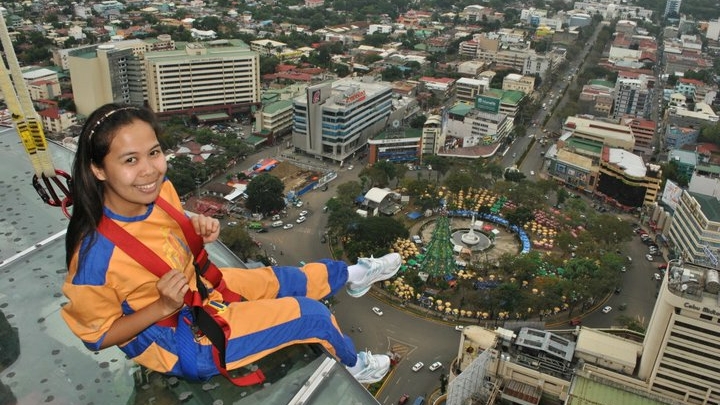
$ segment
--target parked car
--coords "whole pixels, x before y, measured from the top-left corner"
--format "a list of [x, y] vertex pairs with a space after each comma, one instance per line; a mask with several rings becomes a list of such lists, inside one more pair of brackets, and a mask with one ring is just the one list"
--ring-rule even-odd
[[462, 331], [464, 330], [464, 326], [462, 325], [456, 325], [455, 328], [456, 331]]
[[612, 311], [612, 307], [610, 306], [605, 306], [602, 310], [602, 312], [606, 314]]
[[406, 405], [409, 400], [409, 396], [408, 394], [404, 394], [399, 398], [398, 403], [398, 405]]
[[304, 210], [300, 212], [299, 215], [300, 216], [306, 216], [308, 215], [308, 211], [306, 210]]
[[646, 254], [645, 256], [648, 261], [653, 261], [653, 256], [650, 254]]
[[226, 224], [230, 227], [233, 227], [238, 225], [238, 222], [236, 221], [231, 221]]
[[383, 315], [383, 313], [381, 309], [377, 307], [372, 307], [372, 310], [376, 315], [381, 316]]
[[413, 371], [416, 372], [423, 368], [424, 367], [424, 363], [422, 362], [418, 362], [414, 364], [412, 368]]
[[283, 229], [288, 230], [292, 228], [293, 228], [293, 224], [289, 223], [283, 226]]
[[430, 371], [434, 371], [442, 367], [442, 363], [440, 362], [434, 362], [429, 368]]
[[305, 222], [306, 218], [307, 217], [301, 216], [295, 221], [299, 224]]

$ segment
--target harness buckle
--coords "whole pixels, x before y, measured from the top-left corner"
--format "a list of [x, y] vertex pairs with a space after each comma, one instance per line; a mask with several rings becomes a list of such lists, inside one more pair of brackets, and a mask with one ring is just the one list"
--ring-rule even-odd
[[208, 302], [208, 306], [212, 307], [216, 312], [220, 313], [224, 312], [227, 308], [228, 306], [221, 302], [211, 300]]
[[193, 339], [194, 339], [196, 343], [199, 343], [204, 334], [197, 325], [193, 323], [190, 327], [191, 331], [193, 335]]

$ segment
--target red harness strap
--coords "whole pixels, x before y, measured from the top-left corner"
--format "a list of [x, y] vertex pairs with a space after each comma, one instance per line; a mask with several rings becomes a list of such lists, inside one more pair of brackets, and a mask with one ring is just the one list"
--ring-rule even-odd
[[[237, 302], [243, 300], [240, 295], [228, 289], [218, 268], [210, 261], [201, 237], [195, 232], [191, 222], [185, 215], [165, 200], [159, 197], [155, 202], [179, 224], [195, 258], [194, 263], [198, 290], [189, 290], [184, 297], [184, 302], [193, 311], [193, 329], [198, 336], [206, 335], [213, 345], [213, 357], [218, 371], [236, 385], [241, 386], [255, 385], [264, 382], [265, 377], [260, 369], [246, 375], [237, 377], [230, 376], [225, 362], [226, 343], [229, 338], [230, 328], [222, 318], [213, 316], [223, 304], [211, 302], [204, 304], [209, 294], [200, 276], [210, 281], [213, 287], [222, 294], [224, 303]], [[98, 231], [141, 265], [159, 278], [170, 270], [170, 266], [149, 248], [108, 217], [104, 215], [98, 226]], [[161, 326], [177, 327], [178, 315], [173, 315], [156, 323]]]

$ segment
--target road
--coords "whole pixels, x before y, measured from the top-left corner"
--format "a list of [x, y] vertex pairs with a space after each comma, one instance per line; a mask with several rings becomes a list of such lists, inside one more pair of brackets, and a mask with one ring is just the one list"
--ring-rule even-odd
[[[414, 316], [385, 304], [369, 294], [360, 298], [352, 298], [342, 291], [337, 295], [333, 309], [341, 328], [352, 337], [358, 350], [368, 350], [378, 353], [394, 351], [402, 356], [401, 362], [386, 385], [378, 401], [384, 404], [396, 403], [401, 394], [407, 393], [412, 397], [427, 394], [439, 386], [440, 373], [447, 372], [447, 367], [457, 355], [457, 347], [460, 336], [453, 326]], [[267, 233], [251, 233], [256, 240], [261, 242], [268, 255], [274, 257], [280, 265], [299, 265], [301, 261], [308, 262], [322, 258], [330, 257], [329, 245], [320, 242], [320, 237], [324, 232], [327, 216], [322, 210], [327, 200], [336, 194], [336, 186], [356, 178], [362, 168], [357, 165], [351, 170], [333, 167], [338, 170], [338, 178], [330, 184], [327, 191], [313, 190], [302, 197], [304, 204], [301, 208], [291, 207], [283, 220], [294, 224], [293, 229], [269, 228]], [[301, 210], [309, 211], [306, 222], [299, 224], [294, 222]], [[439, 361], [445, 366], [433, 373], [427, 368], [435, 361]], [[412, 365], [421, 360], [426, 366], [416, 373], [411, 370]], [[381, 307], [383, 314], [380, 318], [370, 310], [374, 306]], [[254, 155], [251, 162], [260, 158]]]

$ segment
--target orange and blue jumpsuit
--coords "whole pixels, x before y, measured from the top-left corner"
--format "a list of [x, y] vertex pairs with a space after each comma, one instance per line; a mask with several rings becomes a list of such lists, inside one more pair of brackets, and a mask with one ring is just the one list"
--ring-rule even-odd
[[[223, 277], [229, 288], [243, 296], [244, 301], [229, 304], [219, 315], [230, 325], [231, 332], [226, 346], [226, 361], [228, 370], [248, 365], [273, 352], [290, 345], [302, 343], [319, 343], [348, 366], [356, 364], [356, 353], [352, 340], [341, 332], [333, 315], [319, 300], [333, 295], [345, 286], [348, 275], [346, 262], [322, 260], [316, 263], [309, 263], [301, 268], [276, 266], [257, 269], [221, 268]], [[146, 306], [160, 298], [156, 286], [157, 278], [101, 234], [95, 233], [93, 244], [90, 237], [85, 238], [71, 260], [63, 291], [69, 301], [62, 309], [62, 316], [70, 328], [90, 350], [98, 350], [108, 330], [115, 320]], [[204, 336], [197, 342], [188, 336], [189, 329], [179, 323], [179, 327], [152, 325], [119, 348], [137, 363], [155, 371], [184, 377], [205, 379], [217, 374], [210, 341]], [[149, 247], [173, 268], [183, 269], [191, 288], [197, 288], [192, 255], [179, 224], [153, 203], [144, 215], [136, 217], [121, 217], [105, 208], [106, 214]], [[178, 196], [170, 182], [166, 180], [160, 195], [182, 211]], [[217, 291], [211, 290], [209, 299], [221, 302], [222, 298]], [[186, 306], [179, 316], [192, 317]], [[183, 372], [189, 368], [186, 362], [194, 360], [191, 373]], [[192, 353], [193, 359], [181, 358], [180, 354]], [[195, 347], [186, 347], [190, 341]]]

